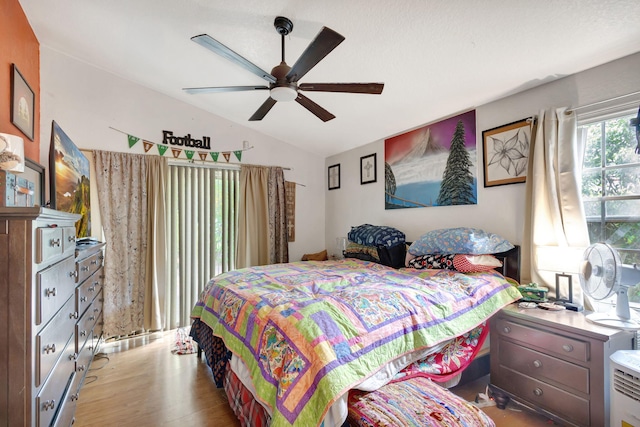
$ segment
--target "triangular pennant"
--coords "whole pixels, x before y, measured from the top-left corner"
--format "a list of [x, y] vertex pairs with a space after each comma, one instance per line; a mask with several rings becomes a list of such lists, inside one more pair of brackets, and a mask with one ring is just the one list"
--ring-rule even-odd
[[219, 152], [210, 152], [210, 154], [214, 162], [217, 162], [218, 160]]
[[132, 148], [139, 140], [139, 138], [131, 135], [128, 135], [128, 139], [129, 147]]
[[152, 148], [154, 144], [148, 141], [144, 140], [143, 139], [144, 151], [147, 152]]
[[234, 151], [235, 156], [237, 157], [238, 161], [241, 161], [242, 151], [243, 150], [236, 150], [238, 151]]
[[229, 162], [230, 157], [231, 153], [229, 152], [224, 152], [222, 153], [226, 161]]
[[189, 160], [192, 159], [195, 153], [195, 151], [191, 150], [185, 150], [185, 154], [186, 156]]
[[208, 153], [209, 152], [198, 152], [200, 159], [200, 160], [205, 161], [207, 157]]
[[160, 145], [156, 144], [157, 147], [159, 152], [160, 156], [163, 156], [167, 150], [168, 148], [168, 146], [164, 145]]
[[180, 154], [183, 151], [180, 149], [173, 148], [171, 149], [174, 156], [174, 158], [178, 158]]

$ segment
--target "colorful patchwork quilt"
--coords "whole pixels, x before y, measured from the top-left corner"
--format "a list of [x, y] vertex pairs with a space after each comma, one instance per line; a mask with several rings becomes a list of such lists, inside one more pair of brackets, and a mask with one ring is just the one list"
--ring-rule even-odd
[[521, 297], [514, 284], [496, 272], [464, 274], [447, 270], [395, 269], [356, 259], [318, 262], [308, 261], [240, 269], [219, 275], [208, 283], [192, 312], [192, 317], [200, 319], [212, 329], [214, 335], [221, 337], [229, 350], [242, 359], [249, 369], [259, 399], [272, 410], [272, 426], [318, 426], [333, 402], [387, 364], [400, 356], [452, 339], [472, 330], [504, 306]]

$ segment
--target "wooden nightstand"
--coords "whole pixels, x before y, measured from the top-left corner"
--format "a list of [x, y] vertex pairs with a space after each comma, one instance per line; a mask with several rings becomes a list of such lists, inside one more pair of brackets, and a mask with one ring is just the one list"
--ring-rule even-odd
[[565, 425], [578, 426], [609, 426], [609, 356], [617, 350], [633, 348], [635, 332], [620, 330], [599, 326], [587, 321], [583, 313], [568, 311], [548, 311], [540, 309], [520, 309], [513, 303], [499, 312], [490, 320], [490, 386], [499, 409], [504, 407], [510, 398]]

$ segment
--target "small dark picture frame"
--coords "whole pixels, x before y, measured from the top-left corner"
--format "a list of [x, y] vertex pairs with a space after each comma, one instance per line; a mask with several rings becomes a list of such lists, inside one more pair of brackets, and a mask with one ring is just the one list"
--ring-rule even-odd
[[11, 122], [28, 138], [33, 141], [34, 140], [35, 104], [35, 96], [33, 91], [22, 75], [19, 71], [15, 64], [12, 64], [11, 81]]
[[328, 167], [328, 190], [340, 189], [340, 164], [336, 164]]
[[360, 179], [361, 185], [365, 184], [374, 183], [377, 181], [377, 155], [378, 154], [374, 153], [369, 155], [360, 157]]
[[25, 157], [25, 170], [22, 175], [28, 180], [34, 183], [33, 205], [45, 207], [45, 168], [41, 165]]

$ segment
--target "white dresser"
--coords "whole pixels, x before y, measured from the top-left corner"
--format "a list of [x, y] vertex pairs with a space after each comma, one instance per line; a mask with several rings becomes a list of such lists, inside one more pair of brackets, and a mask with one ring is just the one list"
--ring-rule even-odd
[[[67, 426], [71, 424], [81, 381], [88, 365], [85, 349], [93, 356], [100, 338], [94, 340], [94, 333], [101, 333], [99, 322], [102, 310], [101, 292], [102, 277], [96, 286], [93, 279], [102, 275], [102, 245], [98, 245], [90, 255], [80, 249], [76, 260], [75, 223], [81, 216], [39, 207], [11, 208], [0, 208], [0, 426]], [[89, 269], [84, 272], [85, 259], [89, 260]], [[93, 294], [85, 294], [89, 287], [93, 287]]]

